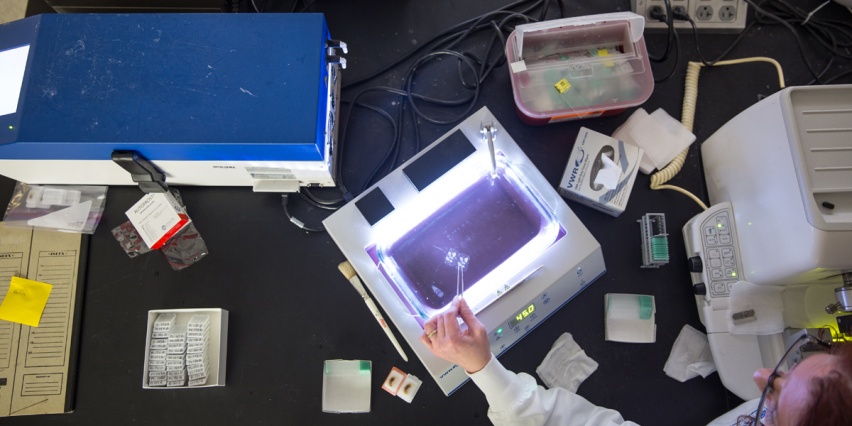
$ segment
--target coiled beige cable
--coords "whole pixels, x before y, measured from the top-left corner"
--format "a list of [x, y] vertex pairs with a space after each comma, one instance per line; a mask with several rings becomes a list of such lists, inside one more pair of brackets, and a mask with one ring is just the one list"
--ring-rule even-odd
[[[681, 122], [691, 133], [693, 130], [698, 90], [699, 75], [703, 64], [699, 62], [688, 62], [687, 67]], [[665, 184], [680, 172], [685, 162], [689, 149], [689, 147], [680, 153], [662, 169], [652, 175], [650, 186], [651, 190], [668, 189], [677, 191], [691, 198], [705, 210], [709, 208], [699, 198], [690, 192], [677, 186]], [[776, 60], [766, 57], [752, 57], [733, 60], [715, 62], [712, 66], [720, 66], [754, 62], [768, 62], [774, 65], [778, 72], [780, 89], [785, 87], [782, 68]]]

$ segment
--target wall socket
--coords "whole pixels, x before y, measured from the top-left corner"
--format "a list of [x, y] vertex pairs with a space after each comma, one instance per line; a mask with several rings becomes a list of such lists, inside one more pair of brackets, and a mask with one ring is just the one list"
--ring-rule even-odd
[[[681, 8], [692, 18], [700, 32], [715, 33], [739, 33], [745, 28], [747, 13], [747, 3], [743, 0], [669, 0], [672, 8]], [[665, 15], [665, 0], [631, 0], [631, 7], [632, 11], [646, 18], [645, 28], [654, 32], [667, 30], [666, 24], [650, 18], [651, 11], [658, 7]], [[674, 21], [675, 28], [691, 31], [692, 27], [687, 21]]]

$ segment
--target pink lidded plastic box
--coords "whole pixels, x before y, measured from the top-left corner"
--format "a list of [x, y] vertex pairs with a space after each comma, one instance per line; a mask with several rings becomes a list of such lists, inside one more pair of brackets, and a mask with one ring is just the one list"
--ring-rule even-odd
[[643, 36], [644, 17], [631, 12], [620, 12], [519, 25], [508, 38], [506, 50], [517, 112], [524, 123], [535, 125], [618, 114], [628, 108], [642, 104], [650, 97], [655, 85]]

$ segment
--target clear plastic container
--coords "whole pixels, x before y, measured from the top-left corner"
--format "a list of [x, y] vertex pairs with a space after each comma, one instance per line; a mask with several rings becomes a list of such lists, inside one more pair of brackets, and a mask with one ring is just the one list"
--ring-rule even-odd
[[517, 112], [524, 123], [532, 125], [541, 125], [564, 121], [618, 114], [628, 108], [642, 104], [650, 97], [654, 87], [654, 82], [643, 36], [644, 18], [631, 12], [616, 13], [556, 20], [518, 26], [508, 39], [506, 49]]

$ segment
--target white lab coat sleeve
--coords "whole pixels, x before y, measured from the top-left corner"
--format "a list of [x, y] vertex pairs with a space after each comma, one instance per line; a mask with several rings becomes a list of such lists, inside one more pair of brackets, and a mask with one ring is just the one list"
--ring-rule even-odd
[[473, 382], [483, 391], [489, 404], [488, 417], [496, 425], [559, 425], [564, 426], [597, 425], [636, 425], [632, 422], [625, 421], [617, 411], [597, 406], [580, 396], [561, 388], [546, 389], [542, 386], [538, 386], [534, 378], [524, 373], [517, 374], [507, 370], [492, 354], [492, 358], [483, 369], [470, 375]]

